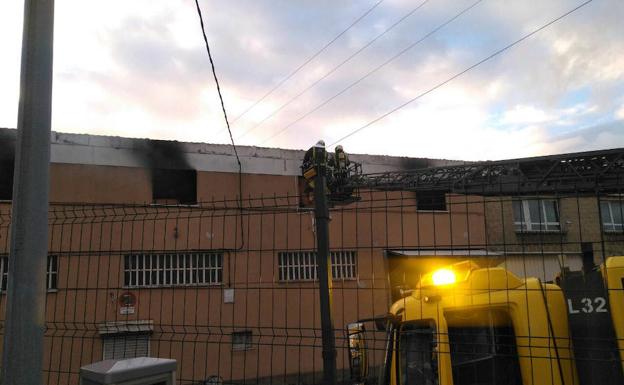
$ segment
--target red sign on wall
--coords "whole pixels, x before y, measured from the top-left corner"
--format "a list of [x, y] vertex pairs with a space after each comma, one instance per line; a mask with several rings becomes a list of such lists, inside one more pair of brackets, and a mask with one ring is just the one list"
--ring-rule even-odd
[[135, 313], [135, 310], [137, 301], [136, 297], [133, 293], [129, 292], [123, 292], [119, 297], [119, 308], [120, 314], [127, 315]]

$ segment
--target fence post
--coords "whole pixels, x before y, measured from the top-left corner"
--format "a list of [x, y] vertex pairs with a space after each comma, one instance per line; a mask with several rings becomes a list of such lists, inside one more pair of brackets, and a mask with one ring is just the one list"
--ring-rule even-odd
[[51, 115], [54, 0], [25, 0], [18, 122], [12, 207], [11, 239], [5, 332], [4, 339], [2, 385], [26, 384], [31, 385], [42, 384], [43, 342], [45, 322], [46, 275], [48, 243], [48, 206]]
[[317, 249], [317, 259], [319, 286], [320, 308], [322, 335], [323, 385], [336, 385], [336, 355], [332, 309], [332, 281], [331, 264], [329, 248], [329, 213], [326, 186], [327, 159], [325, 147], [319, 143], [314, 148], [314, 160], [316, 171], [314, 186], [315, 214]]

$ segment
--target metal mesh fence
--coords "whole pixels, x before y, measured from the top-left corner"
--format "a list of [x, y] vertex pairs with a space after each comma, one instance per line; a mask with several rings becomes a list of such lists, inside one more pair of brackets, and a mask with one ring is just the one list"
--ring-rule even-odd
[[[362, 381], [401, 384], [585, 384], [582, 376], [621, 372], [624, 349], [624, 263], [613, 256], [624, 255], [624, 201], [620, 194], [552, 194], [488, 196], [400, 191], [362, 191], [358, 201], [330, 208], [330, 232], [333, 322], [336, 336], [338, 383], [351, 383], [350, 357], [369, 369]], [[234, 383], [239, 384], [313, 384], [321, 382], [322, 358], [314, 214], [297, 194], [204, 202], [192, 205], [53, 204], [50, 208], [44, 368], [47, 384], [77, 384], [80, 366], [104, 359], [143, 356], [173, 358], [178, 361], [178, 384]], [[4, 292], [9, 270], [10, 203], [0, 203], [0, 275]], [[0, 303], [3, 318], [6, 298], [1, 296]], [[596, 274], [598, 286], [587, 286]], [[360, 319], [360, 335], [352, 325]]]

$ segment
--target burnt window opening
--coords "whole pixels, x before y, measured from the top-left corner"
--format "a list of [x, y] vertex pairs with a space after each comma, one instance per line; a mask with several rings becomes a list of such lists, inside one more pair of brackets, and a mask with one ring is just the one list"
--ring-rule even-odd
[[446, 191], [434, 190], [429, 191], [416, 191], [416, 200], [417, 210], [438, 211], [447, 211], [446, 196]]
[[14, 173], [14, 163], [12, 159], [10, 160], [0, 160], [0, 200], [11, 200], [12, 198], [13, 183]]
[[152, 196], [154, 203], [165, 204], [197, 204], [197, 174], [196, 170], [164, 169], [154, 169], [152, 172]]

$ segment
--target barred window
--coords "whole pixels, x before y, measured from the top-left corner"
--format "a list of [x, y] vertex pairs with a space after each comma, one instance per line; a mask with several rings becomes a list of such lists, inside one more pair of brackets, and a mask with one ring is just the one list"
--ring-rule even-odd
[[[46, 283], [46, 287], [48, 291], [54, 291], [57, 289], [58, 275], [58, 255], [48, 255], [47, 262]], [[8, 276], [9, 262], [8, 255], [0, 255], [0, 291], [5, 292], [8, 286]]]
[[189, 286], [217, 285], [222, 283], [222, 274], [223, 254], [219, 253], [169, 253], [149, 254], [140, 254], [124, 255], [124, 286], [129, 287]]
[[600, 201], [601, 208], [600, 209], [602, 218], [603, 228], [605, 232], [622, 232], [624, 229], [624, 214], [623, 216], [624, 208], [624, 201]]
[[[278, 259], [279, 281], [313, 281], [317, 279], [317, 264], [315, 251], [295, 251], [293, 252], [278, 252]], [[357, 255], [356, 251], [330, 251], [331, 260], [332, 279], [355, 279], [357, 276]]]

